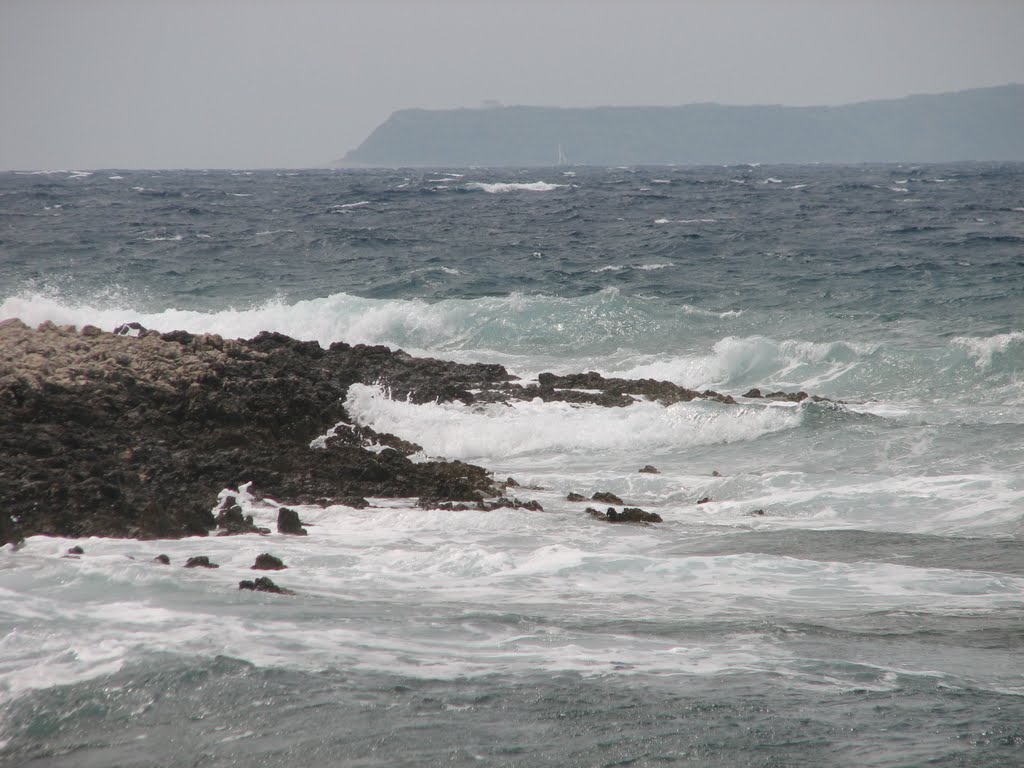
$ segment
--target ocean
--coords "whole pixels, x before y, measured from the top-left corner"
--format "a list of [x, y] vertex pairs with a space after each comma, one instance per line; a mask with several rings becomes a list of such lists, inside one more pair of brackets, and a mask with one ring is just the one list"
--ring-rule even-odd
[[[0, 317], [112, 329], [122, 323], [248, 338], [268, 329], [309, 341], [384, 344], [419, 356], [501, 364], [526, 381], [545, 371], [656, 379], [732, 394], [739, 403], [641, 401], [623, 409], [536, 400], [509, 404], [409, 403], [380, 386], [352, 385], [345, 406], [357, 422], [420, 444], [426, 456], [466, 460], [518, 481], [544, 511], [423, 511], [410, 499], [371, 499], [371, 508], [298, 506], [312, 534], [150, 541], [35, 537], [0, 549], [0, 764], [16, 766], [1019, 766], [1024, 759], [1024, 165], [948, 165], [253, 171], [128, 171], [0, 173]], [[608, 525], [565, 496], [610, 491], [665, 520], [650, 526]], [[273, 578], [295, 596], [238, 591], [255, 555], [266, 550], [289, 565]], [[272, 528], [277, 509], [242, 488], [226, 489], [257, 522]], [[220, 564], [216, 571], [152, 565], [162, 552], [176, 565], [199, 553]], [[746, 397], [751, 388], [822, 396], [797, 402]], [[61, 557], [75, 543], [85, 554]]]

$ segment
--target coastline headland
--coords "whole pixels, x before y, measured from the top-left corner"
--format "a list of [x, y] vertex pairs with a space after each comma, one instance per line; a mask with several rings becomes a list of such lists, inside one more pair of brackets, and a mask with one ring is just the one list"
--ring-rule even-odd
[[[168, 538], [209, 534], [219, 523], [214, 515], [221, 489], [251, 484], [252, 492], [285, 503], [367, 505], [365, 497], [418, 497], [421, 506], [499, 498], [498, 506], [521, 506], [500, 496], [507, 488], [482, 467], [458, 461], [411, 459], [421, 448], [398, 437], [354, 424], [344, 405], [349, 386], [356, 383], [384, 385], [394, 397], [415, 402], [506, 402], [536, 398], [622, 408], [642, 397], [667, 404], [701, 398], [732, 404], [734, 397], [712, 391], [698, 392], [665, 381], [606, 378], [595, 372], [562, 376], [542, 372], [535, 382], [520, 382], [501, 365], [455, 363], [413, 356], [385, 347], [334, 343], [327, 347], [266, 331], [247, 341], [178, 331], [160, 333], [133, 323], [110, 332], [88, 325], [79, 329], [47, 322], [34, 329], [13, 318], [0, 324], [0, 534], [5, 544], [33, 535]], [[778, 397], [801, 400], [806, 394], [773, 393]]]

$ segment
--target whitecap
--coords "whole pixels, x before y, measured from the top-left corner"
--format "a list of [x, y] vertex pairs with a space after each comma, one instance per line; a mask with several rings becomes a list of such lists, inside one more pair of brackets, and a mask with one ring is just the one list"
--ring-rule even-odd
[[704, 402], [678, 403], [666, 407], [654, 402], [638, 402], [627, 408], [581, 407], [568, 403], [535, 401], [477, 407], [456, 403], [419, 405], [392, 399], [380, 386], [357, 385], [350, 387], [345, 409], [359, 423], [379, 431], [394, 433], [420, 444], [428, 455], [496, 463], [511, 457], [529, 454], [543, 457], [564, 453], [588, 453], [596, 451], [644, 451], [750, 440], [766, 433], [797, 426], [801, 415], [791, 410], [724, 405]]
[[975, 360], [976, 367], [984, 370], [991, 369], [999, 359], [1016, 351], [1018, 355], [1024, 358], [1024, 332], [1017, 331], [986, 337], [956, 337], [951, 340], [953, 344], [962, 348]]
[[555, 184], [542, 181], [525, 183], [513, 182], [506, 183], [502, 182], [496, 183], [472, 182], [466, 185], [468, 189], [472, 189], [481, 190], [490, 193], [503, 193], [517, 191], [525, 191], [540, 192], [551, 191], [568, 186], [564, 184]]
[[143, 237], [139, 239], [149, 242], [161, 242], [165, 241], [172, 242], [179, 242], [184, 239], [184, 235], [180, 234], [174, 234], [176, 235], [164, 236]]

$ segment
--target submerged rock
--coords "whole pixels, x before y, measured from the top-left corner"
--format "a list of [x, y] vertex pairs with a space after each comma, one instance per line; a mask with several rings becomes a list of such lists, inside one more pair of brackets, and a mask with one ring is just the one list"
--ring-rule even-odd
[[169, 565], [170, 563], [170, 559], [168, 555], [164, 554], [159, 554], [152, 560], [158, 564]]
[[586, 501], [586, 497], [581, 494], [575, 492], [571, 492], [566, 496], [567, 501], [574, 502], [579, 502]]
[[608, 491], [603, 492], [597, 492], [592, 495], [591, 500], [601, 502], [601, 503], [622, 505], [624, 502], [616, 495]]
[[648, 464], [638, 470], [639, 473], [652, 474], [660, 474], [660, 470], [653, 466]]

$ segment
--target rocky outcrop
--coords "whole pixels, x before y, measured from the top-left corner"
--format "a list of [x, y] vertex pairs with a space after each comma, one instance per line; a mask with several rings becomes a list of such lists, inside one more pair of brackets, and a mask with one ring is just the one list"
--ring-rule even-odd
[[239, 590], [248, 590], [287, 595], [294, 595], [295, 591], [276, 585], [269, 577], [261, 577], [254, 580], [243, 580], [239, 582]]
[[244, 516], [242, 509], [236, 502], [235, 496], [227, 496], [215, 518], [215, 523], [218, 529], [218, 535], [223, 536], [253, 533], [262, 534], [270, 534], [270, 529], [259, 527], [254, 524], [252, 515]]
[[752, 388], [742, 395], [744, 397], [754, 399], [766, 399], [789, 402], [794, 402], [799, 403], [809, 398], [813, 402], [838, 402], [842, 403], [844, 401], [834, 401], [829, 398], [816, 395], [809, 395], [806, 391], [790, 392], [786, 392], [781, 390], [763, 394], [759, 388]]
[[287, 567], [281, 559], [269, 553], [264, 553], [257, 556], [251, 569], [260, 570], [283, 570]]
[[221, 567], [217, 564], [211, 562], [208, 556], [203, 555], [201, 556], [196, 556], [188, 558], [184, 567], [187, 568], [194, 568], [201, 567], [213, 569]]
[[[471, 501], [498, 493], [486, 469], [461, 462], [411, 462], [405, 454], [415, 447], [396, 437], [356, 428], [341, 431], [314, 449], [309, 445], [338, 423], [352, 423], [342, 404], [351, 383], [384, 383], [397, 396], [423, 402], [444, 387], [448, 394], [511, 379], [501, 366], [463, 365], [413, 357], [381, 347], [335, 344], [328, 349], [267, 332], [245, 342], [177, 331], [163, 334], [139, 328], [134, 336], [45, 324], [35, 330], [10, 319], [0, 324], [0, 505], [4, 542], [36, 534], [154, 538], [205, 535], [218, 525], [213, 510], [219, 490], [252, 481], [253, 492], [295, 503], [316, 503], [376, 496], [422, 496]], [[259, 530], [228, 504], [220, 520], [224, 533]], [[364, 446], [370, 441], [387, 447], [375, 453]]]
[[308, 533], [297, 512], [287, 507], [282, 507], [278, 509], [277, 529], [279, 533], [294, 535], [307, 535]]
[[[386, 347], [335, 343], [328, 348], [267, 331], [244, 341], [178, 331], [159, 333], [132, 322], [110, 334], [88, 325], [79, 330], [45, 323], [35, 330], [14, 319], [0, 322], [0, 544], [35, 534], [153, 538], [264, 533], [232, 498], [217, 504], [219, 490], [249, 484], [249, 494], [295, 504], [341, 504], [364, 509], [368, 497], [418, 497], [426, 507], [443, 508], [540, 510], [538, 502], [498, 497], [517, 482], [496, 483], [484, 468], [458, 461], [411, 461], [420, 447], [399, 437], [354, 424], [343, 406], [351, 384], [383, 385], [393, 397], [419, 403], [446, 401], [504, 403], [531, 398], [624, 408], [643, 398], [669, 405], [701, 398], [732, 404], [732, 396], [707, 390], [701, 393], [663, 380], [607, 378], [596, 372], [568, 375], [540, 374], [536, 383], [524, 385], [498, 364], [462, 364], [412, 356]], [[306, 532], [299, 520], [280, 509], [278, 531], [301, 535]], [[615, 494], [592, 499], [622, 505]], [[804, 399], [804, 393], [767, 395]]]
[[477, 393], [474, 397], [477, 401], [498, 402], [507, 402], [511, 400], [530, 400], [538, 398], [546, 402], [564, 402], [612, 407], [628, 407], [642, 398], [668, 405], [700, 399], [709, 399], [728, 404], [735, 404], [734, 398], [730, 395], [708, 390], [701, 392], [685, 388], [670, 382], [651, 379], [633, 379], [607, 378], [595, 371], [585, 373], [565, 375], [557, 375], [549, 372], [539, 373], [536, 384], [523, 385], [510, 379], [506, 381], [496, 381], [489, 390]]
[[597, 519], [611, 523], [623, 523], [646, 524], [663, 522], [661, 516], [656, 513], [648, 512], [639, 508], [625, 507], [619, 512], [611, 506], [603, 513], [596, 509], [588, 507], [584, 512]]

